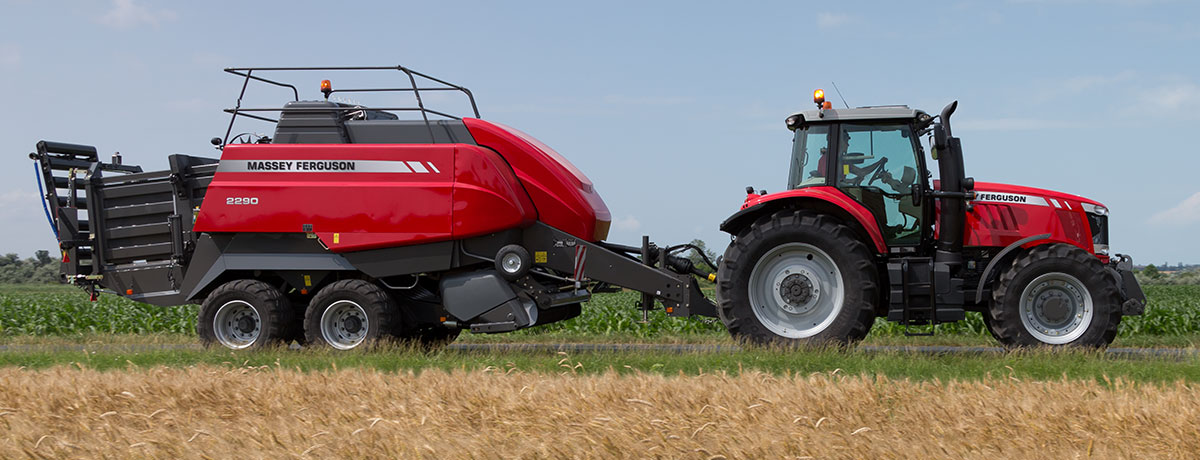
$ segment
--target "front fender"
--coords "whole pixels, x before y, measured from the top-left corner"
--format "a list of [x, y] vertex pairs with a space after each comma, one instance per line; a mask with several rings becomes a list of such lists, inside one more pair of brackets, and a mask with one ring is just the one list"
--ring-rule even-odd
[[740, 210], [729, 217], [720, 226], [720, 230], [735, 236], [764, 214], [769, 214], [785, 208], [813, 210], [834, 215], [850, 224], [857, 223], [857, 227], [869, 239], [877, 254], [887, 254], [887, 245], [873, 215], [864, 206], [834, 187], [810, 187], [754, 197], [745, 202]]

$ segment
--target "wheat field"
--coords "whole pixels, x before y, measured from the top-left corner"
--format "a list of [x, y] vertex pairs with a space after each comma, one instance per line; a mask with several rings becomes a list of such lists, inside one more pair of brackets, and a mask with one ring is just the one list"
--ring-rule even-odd
[[41, 370], [0, 368], [0, 458], [703, 458], [1061, 458], [1195, 458], [1200, 452], [1200, 396], [1197, 385], [1080, 381], [1025, 382], [1001, 375], [973, 381], [925, 382], [833, 374], [779, 376], [749, 371], [736, 375], [669, 376], [613, 372], [585, 375], [535, 373], [506, 369], [385, 373], [363, 368], [312, 372], [266, 367], [131, 368], [122, 372], [60, 366]]

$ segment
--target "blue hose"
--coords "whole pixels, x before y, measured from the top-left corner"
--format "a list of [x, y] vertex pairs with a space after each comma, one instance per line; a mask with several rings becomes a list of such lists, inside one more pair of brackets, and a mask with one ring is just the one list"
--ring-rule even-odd
[[40, 173], [40, 163], [34, 163], [35, 171], [35, 176], [36, 176], [41, 200], [46, 218], [52, 230], [55, 235], [56, 241], [61, 241], [56, 227], [49, 211], [45, 191], [44, 193], [43, 182]]

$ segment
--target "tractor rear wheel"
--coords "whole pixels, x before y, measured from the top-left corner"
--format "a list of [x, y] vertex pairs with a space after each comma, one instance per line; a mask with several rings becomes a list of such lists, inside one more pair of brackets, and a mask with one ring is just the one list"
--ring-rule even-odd
[[993, 300], [985, 316], [990, 332], [1003, 344], [1010, 347], [1053, 346], [1106, 347], [1114, 340], [1121, 317], [1121, 299], [1116, 278], [1103, 266], [1096, 257], [1077, 247], [1065, 244], [1040, 245], [1017, 257], [1009, 269], [1001, 274], [993, 289]]
[[717, 286], [718, 314], [734, 338], [756, 344], [797, 345], [846, 344], [861, 340], [873, 325], [877, 298], [877, 273], [868, 248], [851, 229], [831, 216], [802, 211], [785, 210], [760, 219], [740, 233], [727, 249], [720, 264]]
[[284, 295], [277, 289], [261, 281], [248, 279], [227, 282], [218, 287], [207, 296], [202, 304], [197, 325], [197, 332], [202, 343], [207, 346], [218, 344], [234, 350], [259, 348], [280, 343], [285, 339], [293, 314], [292, 308]]
[[323, 288], [314, 296], [305, 312], [304, 327], [306, 340], [309, 345], [329, 346], [341, 350], [346, 350], [371, 346], [395, 329], [400, 317], [398, 308], [392, 298], [375, 284], [362, 280], [353, 279], [337, 281]]

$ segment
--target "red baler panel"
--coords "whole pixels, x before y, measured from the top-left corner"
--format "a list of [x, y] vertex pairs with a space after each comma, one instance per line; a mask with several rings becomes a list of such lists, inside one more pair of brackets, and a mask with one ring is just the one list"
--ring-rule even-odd
[[481, 235], [507, 229], [532, 225], [537, 220], [537, 212], [528, 195], [517, 180], [512, 170], [496, 152], [478, 146], [460, 145], [455, 158], [455, 181], [453, 191], [453, 238], [458, 239]]
[[1083, 203], [1100, 205], [1096, 202], [1081, 197], [1048, 190], [1005, 184], [977, 182], [975, 187], [976, 195], [966, 219], [964, 241], [966, 246], [1004, 247], [1026, 237], [1050, 233], [1049, 239], [1030, 243], [1030, 246], [1050, 242], [1060, 242], [1074, 245], [1092, 253], [1094, 249]]
[[226, 147], [195, 224], [195, 232], [302, 232], [305, 225], [311, 225], [312, 229], [332, 251], [341, 252], [446, 240], [452, 236], [452, 196], [456, 145], [319, 145], [297, 144], [264, 145], [246, 144]]
[[588, 178], [568, 161], [544, 144], [516, 129], [477, 119], [463, 118], [464, 122], [479, 145], [488, 147], [499, 153], [511, 166], [536, 208], [539, 221], [588, 241], [596, 241], [606, 238], [611, 214]]

